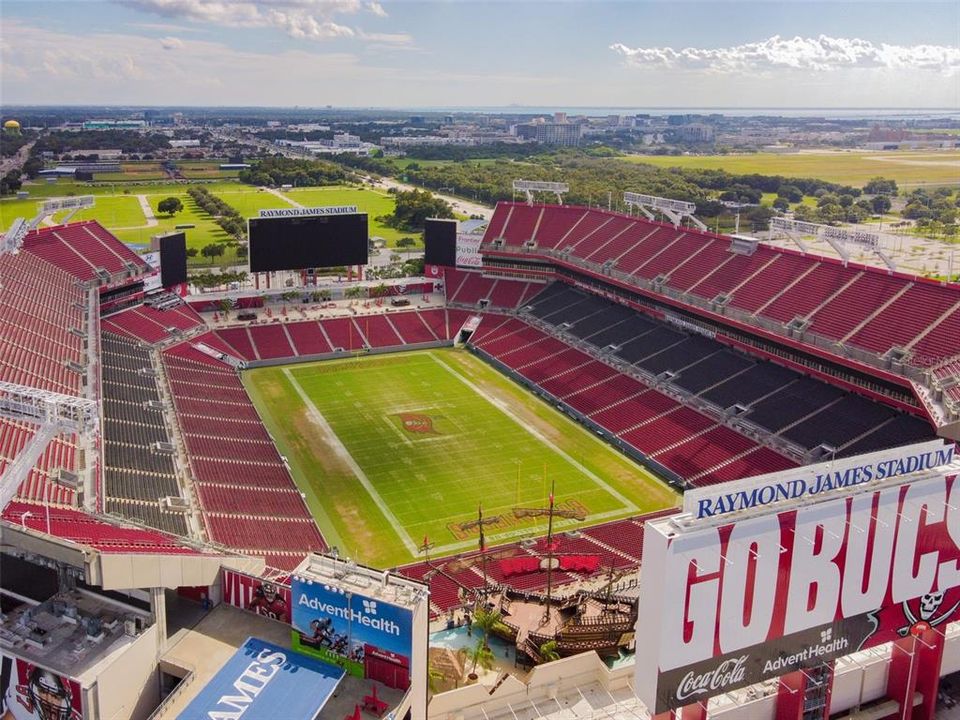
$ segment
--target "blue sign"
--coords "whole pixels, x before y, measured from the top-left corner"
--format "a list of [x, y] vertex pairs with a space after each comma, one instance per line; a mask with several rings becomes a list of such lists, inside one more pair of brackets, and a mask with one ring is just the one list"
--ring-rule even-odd
[[303, 637], [303, 642], [317, 649], [357, 662], [363, 662], [364, 646], [368, 645], [409, 660], [412, 649], [412, 611], [387, 602], [335, 587], [294, 577], [291, 584], [292, 625]]
[[274, 720], [279, 717], [277, 708], [282, 708], [282, 716], [291, 720], [311, 720], [315, 718], [345, 674], [341, 669], [262, 640], [249, 638], [184, 710], [178, 716], [178, 720]]

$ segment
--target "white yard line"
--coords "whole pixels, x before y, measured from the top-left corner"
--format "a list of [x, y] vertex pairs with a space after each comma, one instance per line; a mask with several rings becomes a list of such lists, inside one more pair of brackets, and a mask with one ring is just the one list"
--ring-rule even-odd
[[403, 526], [378, 493], [362, 469], [343, 444], [332, 428], [294, 377], [288, 368], [284, 368], [283, 372], [294, 388], [305, 405], [311, 420], [318, 424], [326, 434], [331, 445], [339, 457], [347, 464], [396, 532], [406, 548], [414, 558], [418, 556], [418, 549], [416, 545], [406, 532]]
[[535, 428], [530, 426], [511, 411], [508, 405], [485, 392], [446, 364], [436, 358], [432, 353], [428, 353], [433, 360], [452, 375], [474, 391], [478, 395], [500, 410], [535, 438], [552, 449], [556, 453], [592, 480], [600, 487], [619, 500], [628, 512], [639, 509], [634, 504], [591, 471], [585, 467], [543, 435]]
[[[490, 543], [539, 534], [541, 532], [535, 525], [522, 528], [510, 530], [495, 534], [484, 533], [485, 539]], [[431, 548], [431, 553], [438, 557], [443, 554], [477, 547], [478, 539], [473, 538], [468, 540]], [[588, 516], [591, 522], [609, 519], [622, 518], [626, 510], [614, 510]], [[561, 532], [563, 528], [576, 526], [580, 521], [569, 519], [554, 518], [554, 534]], [[545, 535], [545, 529], [541, 533]]]

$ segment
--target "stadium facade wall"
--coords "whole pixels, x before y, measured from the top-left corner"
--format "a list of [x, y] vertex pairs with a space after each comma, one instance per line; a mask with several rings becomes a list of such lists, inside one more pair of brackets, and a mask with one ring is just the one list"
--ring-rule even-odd
[[358, 355], [374, 355], [448, 347], [454, 346], [454, 340], [444, 340], [395, 346], [368, 348], [356, 351], [347, 351], [307, 355], [292, 356], [249, 361], [245, 361], [244, 367], [249, 369], [284, 365], [297, 364], [354, 357]]
[[[601, 696], [606, 692], [619, 703], [617, 709], [626, 717], [647, 717], [632, 696], [631, 682], [632, 664], [610, 669], [593, 653], [584, 653], [535, 667], [525, 683], [511, 676], [491, 695], [483, 684], [468, 686], [436, 695], [430, 703], [430, 720], [454, 720], [459, 717], [475, 717], [509, 715], [511, 708], [524, 707], [531, 703], [540, 707], [552, 707], [569, 695], [572, 705], [581, 699], [580, 690], [587, 696], [588, 690], [599, 687]], [[886, 646], [838, 660], [836, 664], [830, 709], [831, 715], [845, 712], [886, 698], [892, 666], [890, 647]], [[765, 690], [750, 689], [718, 698], [710, 703], [708, 708], [710, 720], [778, 720], [782, 717], [777, 688]], [[960, 623], [947, 628], [948, 638], [940, 671], [941, 677], [960, 670]], [[612, 700], [606, 710], [613, 711]], [[589, 697], [598, 698], [596, 691]]]

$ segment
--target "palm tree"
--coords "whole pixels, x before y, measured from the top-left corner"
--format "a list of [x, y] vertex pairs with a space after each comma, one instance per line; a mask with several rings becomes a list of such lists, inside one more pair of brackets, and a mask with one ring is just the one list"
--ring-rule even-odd
[[550, 640], [539, 646], [539, 654], [544, 662], [549, 662], [560, 659], [560, 655], [557, 651], [557, 642], [554, 640]]
[[439, 670], [435, 668], [433, 664], [429, 662], [428, 667], [428, 687], [430, 692], [434, 694], [438, 693], [441, 684], [446, 678], [445, 674]]
[[489, 635], [498, 625], [502, 624], [502, 614], [496, 610], [489, 610], [482, 608], [478, 608], [475, 612], [472, 624], [473, 629], [482, 633], [483, 646], [489, 649], [489, 645], [488, 641]]
[[477, 679], [476, 670], [478, 666], [485, 670], [491, 670], [494, 664], [494, 657], [493, 653], [485, 643], [484, 638], [479, 638], [476, 644], [472, 649], [468, 651], [467, 657], [473, 663], [470, 675], [470, 679]]

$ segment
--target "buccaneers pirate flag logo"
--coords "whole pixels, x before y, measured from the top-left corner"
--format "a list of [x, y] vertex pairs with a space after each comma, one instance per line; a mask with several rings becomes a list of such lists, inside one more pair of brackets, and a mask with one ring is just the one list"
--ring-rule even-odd
[[400, 413], [395, 416], [400, 420], [403, 427], [407, 432], [425, 434], [440, 434], [433, 428], [433, 419], [431, 416], [419, 413]]
[[945, 591], [931, 592], [914, 599], [889, 606], [867, 615], [874, 628], [864, 645], [874, 645], [913, 635], [920, 635], [930, 629], [938, 629], [942, 634], [947, 623], [957, 619], [960, 608], [960, 588], [952, 588]]

